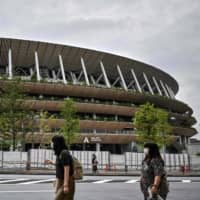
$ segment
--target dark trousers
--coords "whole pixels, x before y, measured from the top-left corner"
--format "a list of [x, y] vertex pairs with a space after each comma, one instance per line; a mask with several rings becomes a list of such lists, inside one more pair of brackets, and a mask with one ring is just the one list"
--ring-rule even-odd
[[64, 180], [60, 179], [57, 179], [56, 183], [55, 200], [73, 200], [74, 198], [75, 188], [75, 184], [73, 176], [70, 176], [69, 181], [69, 191], [68, 193], [64, 193], [63, 190], [63, 188]]

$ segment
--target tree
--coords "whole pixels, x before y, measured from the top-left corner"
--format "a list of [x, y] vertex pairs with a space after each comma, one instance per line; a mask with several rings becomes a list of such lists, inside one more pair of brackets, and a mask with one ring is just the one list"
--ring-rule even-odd
[[49, 115], [48, 112], [44, 111], [40, 112], [39, 124], [40, 136], [41, 136], [40, 141], [40, 147], [42, 147], [44, 142], [45, 134], [45, 133], [50, 132], [51, 128], [50, 129], [49, 121], [53, 120], [54, 118], [54, 116], [53, 115]]
[[4, 134], [6, 132], [10, 133], [12, 138], [13, 150], [15, 150], [16, 146], [16, 140], [18, 131], [21, 129], [21, 122], [24, 118], [24, 112], [22, 112], [26, 109], [26, 105], [24, 104], [25, 96], [21, 82], [19, 80], [15, 80], [11, 81], [1, 82], [1, 89], [2, 91], [0, 97], [0, 108], [1, 106], [0, 113], [0, 117], [1, 125], [3, 125]]
[[76, 109], [73, 100], [68, 99], [66, 100], [65, 100], [63, 105], [61, 108], [61, 116], [62, 116], [64, 120], [64, 124], [61, 128], [59, 132], [63, 135], [66, 141], [66, 143], [70, 150], [70, 148], [71, 144], [75, 142], [78, 138], [80, 134], [80, 125], [79, 120], [76, 115]]
[[161, 109], [155, 108], [154, 105], [150, 104], [151, 103], [147, 103], [145, 104], [140, 106], [138, 111], [135, 113], [134, 122], [133, 122], [135, 129], [135, 133], [137, 136], [136, 140], [140, 143], [150, 142], [154, 142], [158, 144], [159, 146], [163, 146], [168, 144], [172, 142], [172, 138], [170, 135], [172, 129], [168, 122], [168, 113], [165, 111]]

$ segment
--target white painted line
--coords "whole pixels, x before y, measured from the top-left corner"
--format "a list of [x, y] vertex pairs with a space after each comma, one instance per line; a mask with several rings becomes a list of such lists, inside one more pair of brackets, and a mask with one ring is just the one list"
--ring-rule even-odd
[[182, 183], [191, 183], [191, 180], [182, 180]]
[[15, 182], [20, 181], [29, 180], [27, 179], [12, 179], [8, 180], [0, 181], [0, 184], [3, 183]]
[[54, 192], [54, 190], [26, 190], [24, 191], [0, 191], [0, 193], [39, 193], [37, 192], [41, 193], [45, 193]]
[[124, 182], [126, 183], [135, 183], [140, 181], [138, 180], [130, 180], [128, 181]]
[[112, 179], [105, 179], [107, 180], [103, 180], [92, 182], [96, 184], [105, 183], [112, 181]]
[[18, 185], [26, 185], [30, 184], [43, 183], [51, 181], [55, 181], [57, 179], [53, 178], [55, 179], [48, 179], [36, 181], [32, 181], [20, 183], [16, 184]]

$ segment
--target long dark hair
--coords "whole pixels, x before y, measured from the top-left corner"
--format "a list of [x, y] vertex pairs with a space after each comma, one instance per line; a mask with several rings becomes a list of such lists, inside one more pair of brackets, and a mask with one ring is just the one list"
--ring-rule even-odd
[[148, 148], [149, 150], [148, 154], [146, 154], [144, 160], [142, 161], [147, 161], [148, 164], [153, 158], [159, 158], [162, 162], [164, 166], [164, 160], [163, 160], [159, 151], [159, 148], [157, 144], [153, 143], [146, 143], [144, 146], [144, 148]]
[[68, 150], [68, 147], [66, 146], [64, 137], [61, 135], [55, 135], [52, 139], [53, 145], [53, 149], [55, 153], [55, 155], [59, 156], [62, 151], [62, 150], [66, 149], [64, 150]]

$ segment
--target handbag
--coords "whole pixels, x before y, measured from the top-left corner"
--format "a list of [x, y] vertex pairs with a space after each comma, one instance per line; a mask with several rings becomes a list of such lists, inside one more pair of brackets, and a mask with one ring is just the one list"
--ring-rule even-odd
[[148, 190], [149, 195], [147, 199], [148, 200], [163, 200], [163, 198], [158, 194], [152, 194], [151, 189], [151, 187], [149, 187]]

